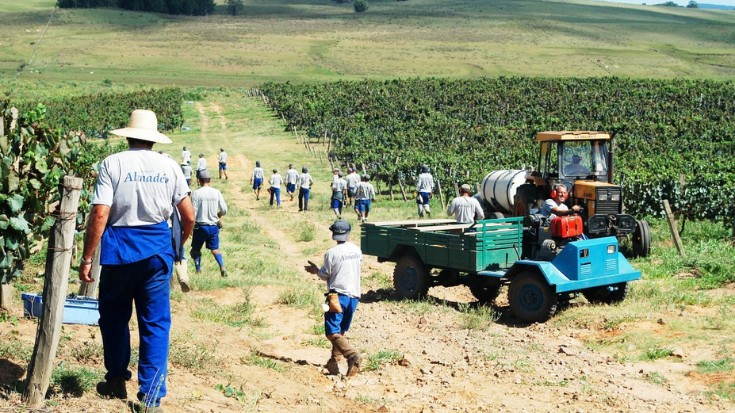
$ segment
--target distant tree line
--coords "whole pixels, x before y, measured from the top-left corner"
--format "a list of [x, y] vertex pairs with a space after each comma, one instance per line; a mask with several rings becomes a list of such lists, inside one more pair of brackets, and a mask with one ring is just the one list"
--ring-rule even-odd
[[57, 6], [60, 8], [99, 8], [103, 7], [112, 8], [117, 8], [135, 11], [163, 13], [168, 14], [195, 15], [209, 15], [214, 11], [215, 5], [214, 0], [57, 0]]

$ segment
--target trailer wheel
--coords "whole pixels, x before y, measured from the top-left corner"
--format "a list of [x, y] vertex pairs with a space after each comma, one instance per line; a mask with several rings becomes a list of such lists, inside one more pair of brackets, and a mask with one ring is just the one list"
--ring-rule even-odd
[[419, 257], [414, 254], [409, 254], [404, 256], [397, 262], [394, 272], [393, 282], [395, 290], [400, 297], [410, 299], [418, 299], [425, 296], [428, 292], [429, 286], [429, 273], [422, 261]]
[[651, 242], [651, 238], [650, 231], [648, 223], [644, 220], [638, 220], [636, 223], [636, 227], [634, 231], [632, 240], [634, 256], [643, 258], [647, 257], [650, 253]]
[[599, 304], [613, 304], [621, 302], [627, 297], [629, 290], [629, 282], [624, 282], [609, 286], [614, 288], [613, 292], [607, 286], [590, 289], [581, 292], [590, 303]]
[[499, 278], [484, 276], [478, 276], [474, 283], [469, 284], [469, 288], [471, 292], [478, 301], [483, 304], [492, 303], [497, 297], [502, 286]]
[[558, 300], [557, 295], [554, 290], [540, 274], [532, 271], [527, 271], [519, 274], [511, 281], [508, 296], [511, 310], [515, 317], [524, 322], [529, 323], [546, 321], [556, 312]]

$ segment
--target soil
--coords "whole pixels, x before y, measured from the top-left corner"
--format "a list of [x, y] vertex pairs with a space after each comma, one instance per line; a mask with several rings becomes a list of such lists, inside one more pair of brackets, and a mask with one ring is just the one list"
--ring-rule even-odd
[[[215, 358], [207, 366], [186, 368], [173, 365], [169, 368], [168, 393], [163, 405], [168, 412], [238, 412], [242, 411], [285, 412], [695, 412], [734, 412], [735, 404], [705, 393], [714, 381], [735, 382], [732, 373], [714, 375], [696, 373], [695, 349], [686, 349], [681, 359], [650, 362], [620, 362], [612, 355], [590, 349], [584, 342], [591, 339], [620, 337], [633, 328], [658, 334], [656, 323], [621, 324], [614, 332], [591, 327], [581, 331], [578, 326], [554, 327], [550, 324], [514, 325], [502, 297], [496, 303], [502, 316], [485, 330], [460, 328], [463, 314], [455, 309], [461, 305], [477, 301], [466, 287], [433, 287], [429, 294], [440, 304], [424, 306], [400, 303], [391, 292], [365, 282], [362, 297], [349, 337], [354, 346], [369, 354], [392, 350], [401, 354], [393, 362], [351, 377], [328, 375], [323, 367], [331, 350], [303, 343], [316, 337], [309, 331], [316, 322], [306, 310], [275, 304], [282, 286], [255, 286], [249, 294], [257, 307], [256, 316], [267, 319], [269, 326], [255, 332], [195, 320], [184, 302], [173, 301], [172, 347], [187, 348]], [[37, 411], [70, 412], [122, 412], [132, 410], [124, 401], [101, 399], [92, 389], [81, 396], [68, 395], [53, 396], [53, 405]], [[79, 361], [75, 350], [102, 344], [97, 327], [66, 325], [57, 361]], [[292, 239], [268, 224], [257, 207], [258, 203], [247, 189], [231, 200], [249, 211], [252, 219], [261, 224], [284, 252], [298, 251]], [[37, 325], [33, 320], [20, 318], [17, 326], [7, 322], [0, 324], [1, 339], [13, 336], [32, 346]], [[233, 288], [213, 291], [187, 293], [194, 299], [211, 299], [221, 304], [234, 304], [243, 300], [243, 289]], [[0, 360], [0, 381], [6, 385], [24, 376], [26, 368], [11, 360]], [[7, 392], [0, 402], [0, 411], [22, 411], [19, 393]], [[366, 256], [363, 272], [392, 274], [392, 264], [380, 263]], [[252, 354], [277, 362], [281, 372], [246, 362]], [[244, 391], [242, 400], [226, 396], [215, 388], [220, 384]], [[254, 162], [239, 154], [231, 154], [233, 165], [249, 168]], [[104, 369], [99, 357], [84, 361], [89, 367]], [[303, 261], [286, 257], [283, 264], [301, 268]], [[305, 280], [322, 285], [316, 276], [300, 271]], [[296, 202], [285, 202], [284, 211], [293, 214]], [[135, 395], [134, 380], [128, 383], [128, 394]], [[248, 180], [232, 171], [229, 179]], [[660, 385], [655, 381], [659, 375], [669, 379]], [[324, 228], [324, 216], [313, 223]], [[186, 339], [195, 334], [197, 341]]]

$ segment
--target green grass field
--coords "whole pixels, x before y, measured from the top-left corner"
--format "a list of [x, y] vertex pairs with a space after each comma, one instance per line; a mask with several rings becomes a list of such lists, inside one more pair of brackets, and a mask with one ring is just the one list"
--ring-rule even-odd
[[[422, 76], [461, 77], [512, 75], [551, 76], [619, 76], [669, 78], [674, 77], [732, 79], [735, 72], [735, 16], [734, 12], [615, 4], [599, 2], [504, 0], [491, 3], [475, 0], [372, 1], [367, 13], [354, 13], [350, 4], [311, 0], [265, 2], [247, 0], [243, 16], [227, 16], [220, 4], [213, 16], [201, 17], [159, 15], [107, 9], [56, 10], [41, 44], [36, 44], [52, 12], [53, 0], [23, 2], [0, 0], [0, 92], [17, 94], [24, 88], [12, 79], [33, 82], [45, 81], [54, 84], [61, 81], [98, 84], [108, 79], [114, 84], [174, 84], [188, 86], [253, 86], [265, 81], [328, 81], [340, 79], [383, 78]], [[29, 62], [38, 45], [32, 64], [19, 69]]]

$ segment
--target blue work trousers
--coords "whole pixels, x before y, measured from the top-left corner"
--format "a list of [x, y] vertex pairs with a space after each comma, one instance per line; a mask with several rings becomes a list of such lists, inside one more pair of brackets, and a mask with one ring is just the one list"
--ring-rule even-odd
[[271, 190], [270, 195], [270, 205], [272, 206], [274, 202], [274, 196], [275, 198], [279, 207], [280, 205], [280, 188], [271, 187], [270, 190]]
[[310, 188], [300, 188], [298, 197], [299, 201], [299, 211], [304, 210], [304, 211], [308, 210], [308, 202], [309, 198]]
[[167, 363], [171, 322], [170, 301], [170, 278], [173, 266], [173, 256], [166, 254], [153, 256], [131, 264], [108, 266], [103, 266], [100, 278], [99, 297], [100, 328], [103, 344], [106, 379], [123, 376], [129, 379], [131, 375], [128, 369], [131, 353], [129, 322], [132, 315], [132, 304], [135, 303], [140, 341], [138, 370], [139, 396], [147, 395], [148, 405], [158, 405], [162, 397], [166, 395], [165, 379], [167, 372]]

